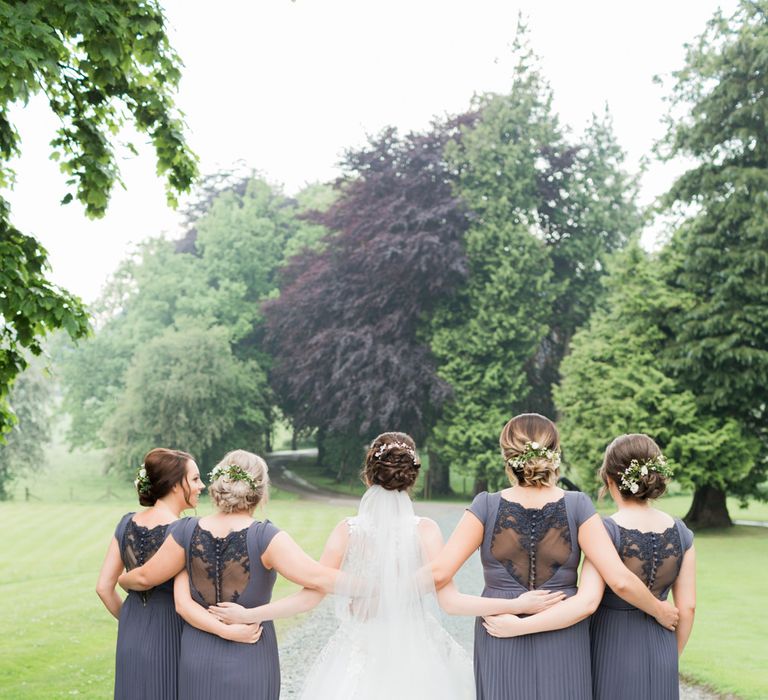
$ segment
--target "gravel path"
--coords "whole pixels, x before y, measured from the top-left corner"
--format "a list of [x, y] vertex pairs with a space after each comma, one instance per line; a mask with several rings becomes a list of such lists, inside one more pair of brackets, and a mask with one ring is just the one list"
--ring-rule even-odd
[[[307, 671], [335, 629], [336, 623], [332, 599], [328, 598], [316, 609], [310, 613], [297, 625], [293, 626], [280, 636], [280, 651], [282, 678], [281, 698], [290, 699], [297, 698]], [[463, 509], [460, 505], [428, 502], [422, 503], [416, 502], [415, 508], [418, 515], [430, 517], [437, 521], [447, 538], [461, 516]], [[460, 570], [455, 580], [459, 589], [464, 592], [479, 594], [483, 586], [482, 572], [479, 556], [476, 552]], [[444, 625], [458, 642], [472, 653], [473, 618], [444, 616]], [[698, 687], [680, 683], [681, 700], [739, 700], [734, 696], [725, 697]], [[351, 514], [356, 510], [356, 501], [335, 497], [330, 499], [330, 494], [315, 493], [315, 499], [332, 501], [336, 503], [349, 503]]]

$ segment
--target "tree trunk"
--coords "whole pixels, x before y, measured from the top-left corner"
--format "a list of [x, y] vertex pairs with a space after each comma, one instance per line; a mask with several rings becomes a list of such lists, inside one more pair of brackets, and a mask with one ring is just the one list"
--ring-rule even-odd
[[320, 466], [325, 467], [326, 447], [325, 442], [326, 436], [326, 432], [324, 428], [319, 428], [316, 433], [317, 455], [317, 465]]
[[690, 508], [684, 519], [685, 523], [693, 529], [731, 527], [732, 523], [727, 509], [725, 492], [717, 488], [705, 485], [697, 488]]
[[298, 440], [297, 435], [297, 431], [295, 427], [292, 428], [291, 443], [291, 450], [296, 452], [297, 448]]
[[453, 494], [450, 484], [450, 475], [448, 466], [441, 460], [438, 453], [428, 448], [429, 464], [429, 497], [448, 495]]
[[476, 495], [481, 492], [488, 490], [488, 481], [486, 477], [482, 476], [477, 476], [475, 479], [473, 489], [473, 495]]

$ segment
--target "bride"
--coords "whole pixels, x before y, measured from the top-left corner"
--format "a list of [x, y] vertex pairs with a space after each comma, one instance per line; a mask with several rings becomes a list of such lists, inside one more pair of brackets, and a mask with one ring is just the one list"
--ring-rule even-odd
[[[514, 599], [495, 599], [461, 594], [451, 582], [436, 593], [427, 565], [439, 552], [444, 541], [435, 521], [416, 517], [407, 490], [414, 485], [420, 466], [413, 439], [405, 433], [390, 432], [377, 436], [367, 452], [362, 476], [368, 488], [362, 499], [357, 516], [341, 521], [330, 535], [320, 561], [325, 565], [343, 569], [335, 593], [339, 626], [308, 673], [300, 698], [318, 700], [342, 699], [391, 700], [464, 700], [475, 697], [470, 657], [442, 627], [438, 620], [437, 604], [448, 614], [482, 616], [503, 613], [536, 613], [563, 599], [561, 594], [534, 590]], [[292, 616], [315, 607], [324, 596], [316, 590], [305, 589], [293, 595], [251, 610], [230, 602], [210, 607], [209, 611], [225, 623], [252, 623]]]

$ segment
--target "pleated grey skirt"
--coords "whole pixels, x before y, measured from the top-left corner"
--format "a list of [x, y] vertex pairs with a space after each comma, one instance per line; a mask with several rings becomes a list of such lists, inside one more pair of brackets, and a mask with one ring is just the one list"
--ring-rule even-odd
[[277, 641], [273, 622], [264, 622], [260, 640], [253, 645], [228, 641], [185, 624], [182, 635], [179, 663], [179, 700], [278, 700], [280, 693], [280, 674]]
[[474, 663], [477, 700], [592, 700], [589, 629], [589, 622], [585, 620], [571, 627], [555, 631], [509, 638], [495, 638], [487, 634], [478, 618], [475, 628]]
[[653, 618], [636, 609], [615, 609], [601, 605], [591, 619], [590, 625], [593, 686], [594, 700], [679, 700], [678, 660], [676, 638], [674, 633], [661, 627]]
[[145, 605], [139, 593], [130, 592], [121, 608], [117, 639], [114, 696], [115, 700], [177, 700], [178, 663], [183, 622], [175, 610], [173, 595], [169, 591], [153, 590], [147, 599]]

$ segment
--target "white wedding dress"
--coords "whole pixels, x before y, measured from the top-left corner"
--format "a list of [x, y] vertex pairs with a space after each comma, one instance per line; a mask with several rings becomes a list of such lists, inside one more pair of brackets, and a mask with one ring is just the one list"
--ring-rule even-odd
[[300, 696], [302, 700], [465, 700], [475, 698], [472, 665], [469, 656], [444, 629], [440, 622], [434, 587], [423, 555], [416, 518], [409, 495], [372, 485], [363, 496], [357, 516], [349, 519], [349, 542], [341, 568], [345, 575], [336, 593], [336, 611], [340, 625], [316, 660], [307, 677]]

